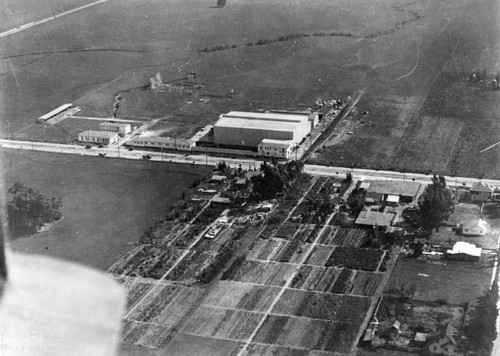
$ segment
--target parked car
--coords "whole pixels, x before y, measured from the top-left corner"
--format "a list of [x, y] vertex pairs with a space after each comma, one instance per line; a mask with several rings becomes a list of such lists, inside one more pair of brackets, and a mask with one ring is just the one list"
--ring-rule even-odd
[[91, 149], [92, 147], [93, 146], [89, 144], [85, 146], [85, 149]]
[[149, 160], [153, 157], [152, 156], [148, 154], [146, 155], [141, 156], [144, 158], [142, 159]]

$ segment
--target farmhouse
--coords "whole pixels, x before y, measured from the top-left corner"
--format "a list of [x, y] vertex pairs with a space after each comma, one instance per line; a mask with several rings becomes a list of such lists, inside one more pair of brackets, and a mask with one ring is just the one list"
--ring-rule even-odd
[[473, 244], [461, 241], [455, 243], [452, 250], [446, 250], [446, 259], [450, 260], [467, 261], [476, 262], [480, 260], [481, 254], [482, 249]]
[[99, 131], [93, 130], [86, 130], [78, 133], [78, 141], [83, 142], [93, 143], [105, 145], [110, 145], [116, 143], [118, 140], [118, 134], [114, 132]]
[[472, 185], [470, 193], [471, 200], [475, 202], [482, 202], [489, 201], [492, 197], [493, 193], [493, 189], [491, 188], [487, 185], [481, 182], [477, 182]]
[[421, 184], [413, 181], [366, 181], [369, 185], [364, 185], [366, 188], [366, 199], [372, 199], [376, 202], [403, 203], [409, 204], [414, 202], [420, 192]]
[[475, 218], [467, 221], [460, 225], [462, 235], [479, 236], [484, 236], [489, 230], [489, 224], [484, 220], [479, 218]]
[[233, 111], [226, 114], [220, 115], [219, 119], [214, 126], [214, 143], [228, 147], [256, 149], [262, 141], [266, 139], [270, 140], [289, 141], [291, 145], [299, 144], [311, 130], [308, 116], [277, 113], [257, 113]]
[[99, 124], [99, 129], [102, 131], [116, 132], [122, 135], [124, 135], [128, 134], [131, 130], [131, 125], [127, 123], [104, 122]]
[[380, 227], [385, 228], [390, 227], [396, 215], [391, 213], [384, 213], [373, 211], [361, 211], [361, 212], [355, 222], [358, 226], [359, 225], [374, 227]]
[[445, 355], [450, 356], [459, 354], [459, 347], [457, 342], [455, 338], [459, 332], [457, 329], [450, 324], [448, 324], [444, 329], [439, 330], [434, 333], [429, 335], [427, 339], [429, 352], [433, 355]]

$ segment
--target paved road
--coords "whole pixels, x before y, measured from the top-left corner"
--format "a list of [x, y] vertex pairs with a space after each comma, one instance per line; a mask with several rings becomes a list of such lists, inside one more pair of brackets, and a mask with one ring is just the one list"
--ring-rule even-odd
[[[352, 173], [354, 179], [361, 180], [373, 179], [388, 180], [409, 180], [427, 184], [431, 183], [431, 175], [412, 173], [406, 173], [390, 171], [359, 169], [354, 169], [343, 167], [335, 167], [315, 165], [305, 165], [305, 172], [310, 174], [317, 175], [345, 177], [348, 172]], [[500, 188], [500, 180], [482, 179], [463, 177], [459, 177], [445, 176], [448, 186], [465, 186], [469, 187], [474, 183], [480, 181], [489, 185]]]
[[165, 153], [134, 149], [130, 151], [123, 147], [101, 148], [94, 147], [86, 150], [84, 146], [67, 144], [49, 143], [36, 142], [12, 140], [0, 139], [0, 146], [5, 149], [16, 149], [31, 150], [47, 152], [95, 156], [100, 154], [105, 154], [107, 158], [138, 159], [143, 159], [143, 155], [151, 155], [151, 161], [159, 161], [189, 164], [208, 165], [213, 166], [223, 161], [230, 166], [236, 168], [241, 164], [243, 169], [258, 167], [261, 165], [262, 161], [252, 159], [252, 158], [234, 158], [207, 156], [200, 154]]
[[68, 15], [102, 3], [109, 1], [110, 0], [99, 0], [88, 4], [57, 14], [41, 20], [36, 21], [21, 25], [15, 28], [8, 30], [4, 32], [0, 33], [0, 38], [6, 37], [11, 35], [31, 28], [40, 25], [54, 20], [60, 17]]
[[[212, 156], [207, 156], [202, 154], [176, 153], [165, 153], [134, 149], [133, 151], [128, 151], [125, 147], [97, 148], [85, 149], [83, 146], [77, 145], [23, 141], [0, 139], [0, 144], [2, 148], [31, 150], [60, 153], [97, 156], [101, 153], [110, 158], [137, 159], [143, 159], [143, 155], [151, 155], [151, 161], [159, 161], [213, 166], [223, 161], [230, 166], [236, 168], [241, 164], [243, 169], [258, 168], [263, 161], [250, 158], [232, 158]], [[404, 173], [391, 171], [359, 169], [354, 169], [343, 167], [335, 167], [315, 165], [305, 165], [304, 170], [307, 174], [329, 176], [344, 178], [347, 172], [352, 173], [354, 179], [359, 180], [375, 179], [388, 180], [410, 180], [426, 184], [431, 182], [430, 175], [411, 173]], [[457, 177], [445, 176], [449, 186], [465, 186], [469, 187], [475, 182], [481, 181], [489, 185], [500, 188], [500, 180], [482, 179], [463, 177]]]

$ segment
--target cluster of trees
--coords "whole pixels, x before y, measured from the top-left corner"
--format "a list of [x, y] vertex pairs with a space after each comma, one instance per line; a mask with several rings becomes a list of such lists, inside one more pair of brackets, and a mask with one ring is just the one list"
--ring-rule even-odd
[[18, 236], [36, 233], [44, 224], [51, 223], [61, 219], [63, 215], [61, 211], [62, 205], [61, 199], [51, 198], [46, 197], [35, 188], [29, 187], [25, 184], [17, 181], [8, 191], [13, 199], [7, 204], [7, 208], [9, 219], [9, 230], [13, 236]]
[[477, 305], [471, 313], [471, 321], [464, 331], [467, 337], [467, 347], [468, 351], [472, 351], [475, 355], [491, 355], [493, 343], [497, 336], [496, 323], [498, 315], [497, 305], [498, 297], [498, 286], [496, 278], [491, 289], [487, 292], [485, 296], [479, 298]]
[[253, 192], [255, 196], [262, 200], [274, 198], [277, 194], [283, 192], [286, 187], [290, 186], [292, 182], [296, 180], [300, 176], [303, 169], [303, 163], [299, 161], [291, 161], [284, 164], [276, 164], [264, 162], [261, 166], [262, 175], [253, 176], [251, 179], [253, 186]]
[[454, 204], [451, 192], [447, 189], [445, 177], [441, 176], [437, 177], [435, 174], [432, 178], [432, 184], [428, 186], [420, 198], [417, 209], [406, 209], [403, 213], [403, 217], [408, 227], [416, 233], [421, 232], [428, 235], [431, 234], [433, 229], [438, 229], [444, 219], [448, 217], [453, 211]]
[[232, 258], [234, 254], [236, 249], [236, 245], [233, 239], [227, 241], [219, 248], [218, 253], [214, 260], [202, 271], [198, 278], [201, 282], [205, 284], [210, 283]]

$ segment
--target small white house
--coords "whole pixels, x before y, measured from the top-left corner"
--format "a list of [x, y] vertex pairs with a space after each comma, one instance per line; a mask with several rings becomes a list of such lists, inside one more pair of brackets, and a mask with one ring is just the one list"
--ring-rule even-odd
[[101, 131], [116, 132], [122, 135], [125, 135], [131, 132], [131, 125], [127, 123], [126, 123], [105, 122], [99, 124], [99, 128]]
[[460, 226], [461, 228], [461, 234], [463, 235], [478, 236], [484, 236], [489, 231], [490, 227], [488, 223], [483, 219], [481, 219], [475, 218], [477, 219], [472, 219], [467, 221]]
[[114, 132], [99, 131], [91, 130], [86, 130], [78, 133], [78, 141], [82, 142], [99, 144], [106, 145], [110, 145], [116, 143], [118, 140], [118, 134]]
[[485, 202], [491, 200], [493, 193], [493, 189], [487, 185], [481, 182], [477, 182], [472, 185], [470, 192], [470, 196], [472, 201], [475, 202]]
[[293, 151], [292, 141], [279, 140], [267, 139], [263, 139], [258, 145], [258, 151], [259, 155], [265, 157], [290, 158]]

